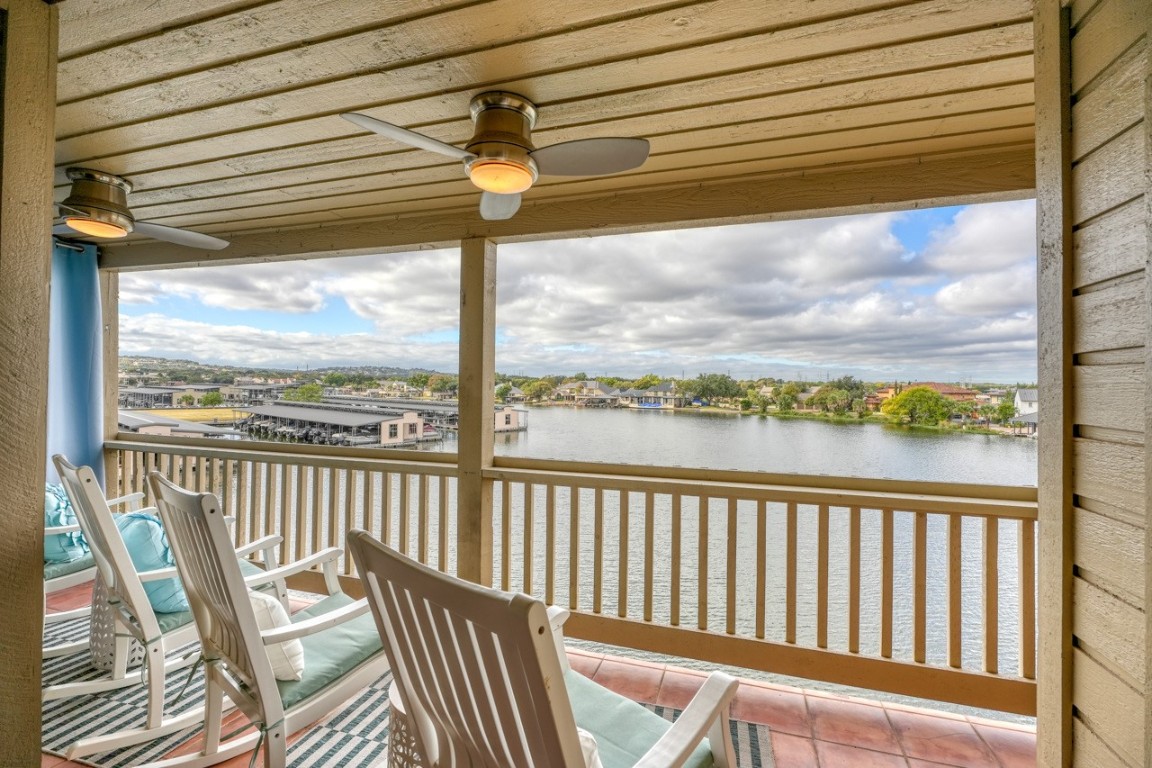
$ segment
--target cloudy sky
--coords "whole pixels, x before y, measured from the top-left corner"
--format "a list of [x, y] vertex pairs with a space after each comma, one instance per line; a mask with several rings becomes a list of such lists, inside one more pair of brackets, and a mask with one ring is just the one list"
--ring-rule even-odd
[[[871, 380], [906, 379], [978, 382], [1030, 382], [1036, 378], [1035, 243], [1033, 202], [1018, 202], [501, 246], [498, 255], [497, 370], [507, 373], [695, 376], [703, 372], [726, 372], [739, 379], [766, 376], [816, 380], [848, 374]], [[363, 364], [457, 370], [459, 256], [454, 250], [415, 253], [299, 262], [132, 273], [121, 275], [120, 353], [187, 358], [202, 362], [292, 368]]]

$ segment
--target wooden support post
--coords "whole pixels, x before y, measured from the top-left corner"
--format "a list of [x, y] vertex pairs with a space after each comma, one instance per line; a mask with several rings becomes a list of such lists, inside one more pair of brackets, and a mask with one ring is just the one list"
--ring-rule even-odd
[[[119, 328], [118, 319], [119, 273], [101, 269], [99, 275], [100, 305], [102, 329], [103, 437], [105, 442], [115, 439], [118, 429], [118, 360]], [[118, 452], [104, 451], [106, 490], [117, 487]]]
[[4, 701], [0, 732], [4, 764], [37, 765], [40, 759], [41, 632], [43, 624], [43, 487], [46, 463], [49, 300], [57, 24], [57, 10], [39, 0], [7, 0], [0, 4], [0, 87], [2, 110], [0, 142], [0, 383], [6, 395], [0, 407], [0, 477], [4, 477], [4, 492], [0, 506], [0, 591], [0, 646], [3, 650], [4, 674], [0, 675], [0, 701]]
[[[1144, 448], [1145, 458], [1144, 499], [1152, 498], [1152, 407], [1147, 407], [1152, 401], [1152, 170], [1149, 166], [1152, 162], [1152, 13], [1146, 13], [1144, 34], [1145, 60], [1144, 87], [1144, 155], [1145, 159], [1144, 216], [1145, 237], [1144, 270], [1145, 300], [1144, 306], [1145, 326], [1144, 352], [1145, 402]], [[1144, 759], [1146, 764], [1152, 756], [1152, 681], [1148, 676], [1152, 669], [1152, 643], [1148, 642], [1152, 634], [1152, 617], [1148, 609], [1152, 602], [1152, 581], [1149, 576], [1152, 565], [1148, 552], [1152, 552], [1152, 526], [1145, 522], [1145, 624], [1144, 631], [1145, 665], [1144, 709], [1145, 721]]]
[[493, 482], [482, 475], [491, 466], [493, 454], [493, 417], [496, 277], [496, 245], [490, 240], [475, 237], [461, 242], [459, 374], [459, 404], [457, 520], [457, 576], [485, 585], [491, 585], [493, 546], [492, 504]]
[[1072, 764], [1072, 610], [1071, 451], [1073, 415], [1070, 408], [1071, 378], [1071, 229], [1070, 72], [1070, 15], [1059, 0], [1041, 0], [1035, 6], [1035, 34], [1037, 137], [1038, 330], [1039, 438], [1038, 516], [1040, 531], [1040, 610], [1037, 706], [1037, 764], [1046, 768], [1059, 768]]

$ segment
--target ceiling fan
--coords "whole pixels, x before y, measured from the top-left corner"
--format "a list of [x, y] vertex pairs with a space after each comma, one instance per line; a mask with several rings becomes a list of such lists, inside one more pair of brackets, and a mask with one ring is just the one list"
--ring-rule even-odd
[[581, 139], [535, 148], [530, 139], [537, 115], [536, 107], [522, 95], [501, 91], [480, 93], [471, 100], [470, 111], [475, 127], [475, 133], [463, 149], [393, 124], [360, 113], [342, 113], [342, 117], [365, 129], [408, 145], [462, 160], [469, 179], [483, 191], [480, 203], [480, 216], [486, 220], [504, 220], [512, 217], [520, 207], [521, 193], [530, 188], [540, 175], [593, 176], [612, 174], [640, 167], [649, 156], [648, 140], [636, 138], [599, 138]]
[[136, 220], [127, 205], [127, 195], [132, 189], [131, 184], [121, 177], [88, 168], [71, 167], [65, 171], [72, 184], [69, 196], [63, 202], [55, 204], [60, 221], [53, 225], [52, 234], [66, 237], [88, 236], [105, 239], [122, 238], [133, 232], [155, 239], [195, 248], [219, 250], [230, 245], [227, 241], [208, 235], [159, 224]]

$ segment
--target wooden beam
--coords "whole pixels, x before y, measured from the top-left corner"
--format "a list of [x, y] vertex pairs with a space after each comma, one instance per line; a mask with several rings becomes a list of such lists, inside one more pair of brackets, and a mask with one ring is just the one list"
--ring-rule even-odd
[[115, 270], [136, 270], [398, 252], [431, 247], [449, 247], [460, 240], [480, 237], [501, 243], [798, 218], [903, 209], [1028, 197], [1033, 193], [1035, 160], [1031, 147], [1023, 146], [942, 156], [916, 157], [897, 164], [882, 163], [829, 169], [821, 172], [767, 174], [708, 184], [683, 185], [615, 195], [525, 205], [512, 220], [486, 223], [474, 212], [429, 216], [409, 216], [234, 235], [229, 247], [221, 251], [204, 251], [163, 243], [149, 242], [102, 246], [101, 268]]
[[457, 576], [486, 585], [491, 585], [493, 544], [492, 511], [493, 481], [484, 474], [492, 466], [494, 425], [496, 264], [496, 245], [491, 240], [472, 238], [461, 243], [459, 371], [459, 402], [457, 516]]
[[0, 11], [0, 93], [3, 99], [0, 144], [0, 386], [6, 394], [0, 407], [0, 475], [5, 482], [0, 508], [0, 645], [3, 649], [4, 674], [0, 675], [0, 701], [5, 702], [0, 731], [4, 762], [15, 765], [35, 765], [40, 761], [41, 685], [41, 643], [43, 620], [43, 486], [46, 464], [47, 400], [51, 204], [56, 60], [57, 11], [40, 0], [7, 0], [6, 10]]
[[1071, 409], [1072, 332], [1071, 295], [1071, 181], [1069, 13], [1058, 0], [1042, 0], [1036, 4], [1035, 28], [1037, 115], [1038, 345], [1039, 421], [1040, 450], [1038, 488], [1038, 510], [1040, 529], [1040, 556], [1037, 721], [1038, 732], [1037, 761], [1040, 766], [1055, 768], [1072, 765], [1072, 573], [1073, 561], [1071, 459], [1073, 413]]

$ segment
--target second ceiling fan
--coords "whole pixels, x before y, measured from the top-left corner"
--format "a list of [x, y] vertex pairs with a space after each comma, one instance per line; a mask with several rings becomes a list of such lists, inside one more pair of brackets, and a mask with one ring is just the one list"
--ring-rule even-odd
[[581, 139], [535, 148], [530, 138], [537, 114], [535, 106], [523, 96], [503, 91], [480, 93], [471, 100], [470, 111], [475, 127], [475, 133], [463, 149], [393, 124], [360, 113], [342, 113], [342, 117], [365, 129], [405, 144], [462, 160], [469, 179], [483, 191], [480, 204], [480, 216], [486, 220], [504, 220], [512, 217], [520, 207], [521, 193], [531, 187], [539, 175], [578, 176], [599, 176], [630, 170], [643, 164], [648, 157], [649, 143], [646, 139], [616, 137]]

